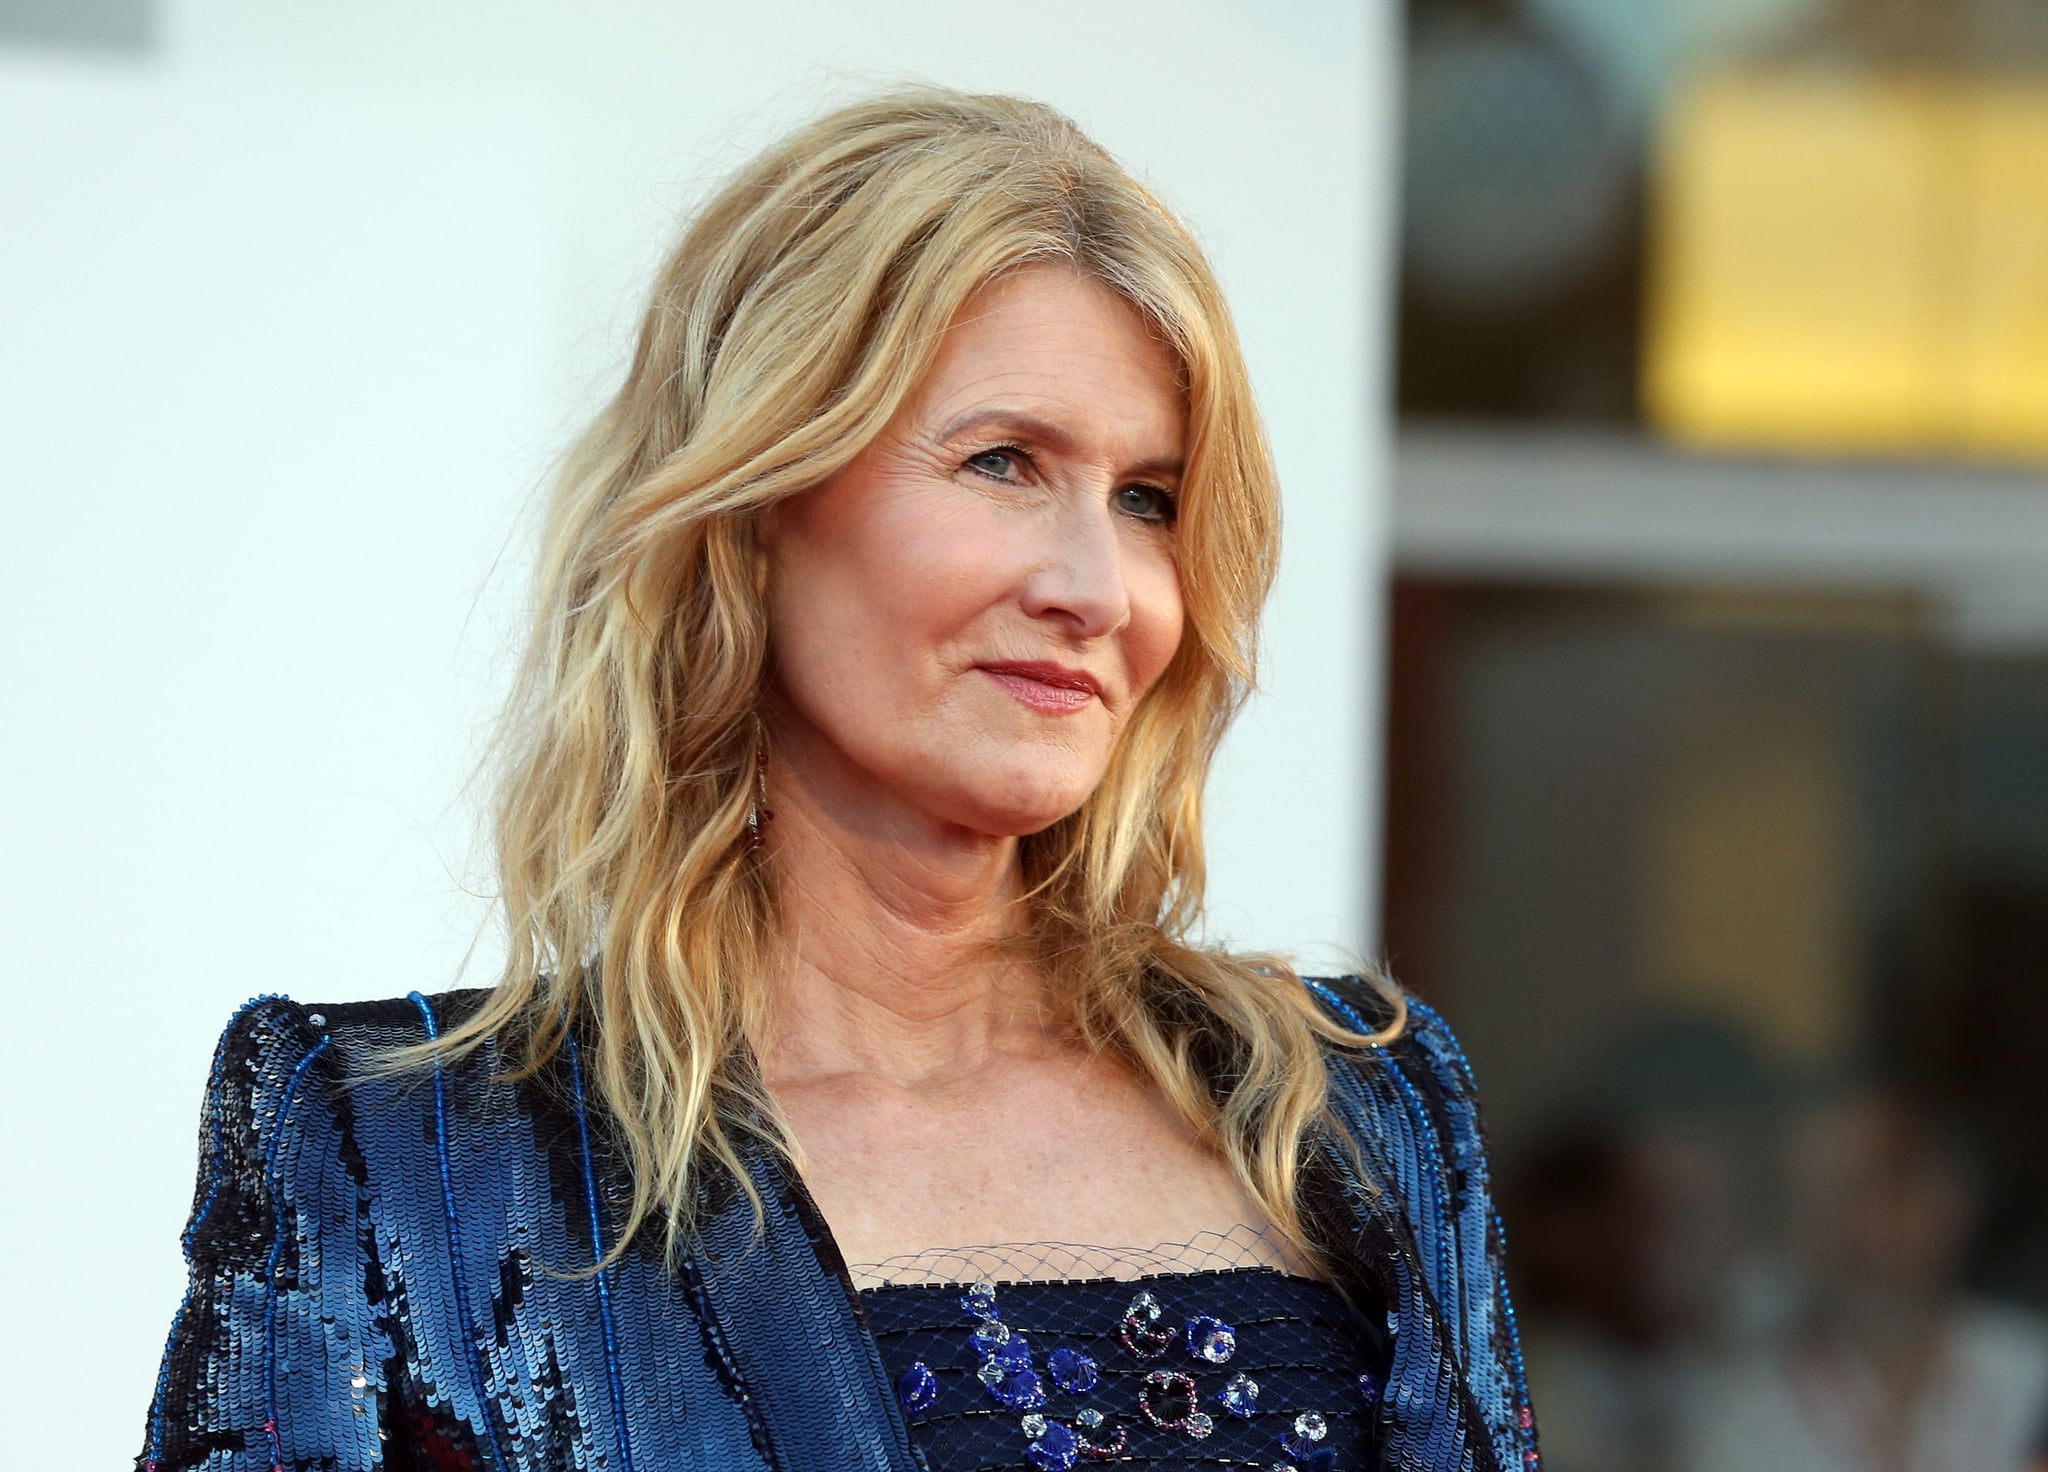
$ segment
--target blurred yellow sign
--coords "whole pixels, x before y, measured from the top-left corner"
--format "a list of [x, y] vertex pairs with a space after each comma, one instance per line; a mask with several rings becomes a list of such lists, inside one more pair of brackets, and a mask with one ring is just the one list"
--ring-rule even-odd
[[1717, 449], [2048, 457], [2048, 85], [1956, 77], [1910, 77], [1780, 70], [1705, 74], [1677, 91], [1655, 162], [1643, 393], [1650, 422], [1677, 440]]

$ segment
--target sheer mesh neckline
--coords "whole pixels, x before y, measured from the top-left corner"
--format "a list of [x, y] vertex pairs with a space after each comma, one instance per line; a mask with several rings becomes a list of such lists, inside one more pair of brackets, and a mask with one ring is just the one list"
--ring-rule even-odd
[[933, 1248], [848, 1267], [855, 1289], [866, 1290], [891, 1286], [965, 1285], [977, 1282], [1036, 1283], [1076, 1280], [1133, 1281], [1159, 1275], [1263, 1269], [1294, 1277], [1317, 1278], [1308, 1264], [1274, 1231], [1240, 1224], [1223, 1231], [1202, 1231], [1183, 1241], [1141, 1246], [1115, 1246], [1057, 1241], [1016, 1242]]

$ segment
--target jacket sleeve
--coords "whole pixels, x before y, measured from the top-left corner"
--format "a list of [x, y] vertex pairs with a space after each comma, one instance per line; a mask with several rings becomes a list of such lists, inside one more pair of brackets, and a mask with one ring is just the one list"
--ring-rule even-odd
[[[1437, 1012], [1406, 993], [1407, 1019], [1400, 1036], [1341, 1065], [1340, 1108], [1389, 1196], [1395, 1197], [1441, 1330], [1447, 1358], [1455, 1367], [1502, 1472], [1538, 1472], [1540, 1457], [1505, 1264], [1505, 1236], [1494, 1201], [1485, 1137], [1471, 1065], [1452, 1030]], [[1393, 1018], [1387, 989], [1354, 976], [1308, 981], [1326, 1011], [1357, 1032], [1377, 1032]]]
[[249, 1003], [227, 1026], [216, 1050], [200, 1123], [200, 1165], [192, 1211], [181, 1240], [188, 1267], [188, 1285], [169, 1334], [136, 1466], [146, 1472], [268, 1472], [277, 1467], [320, 1466], [338, 1472], [363, 1472], [381, 1466], [389, 1345], [380, 1313], [371, 1302], [376, 1273], [365, 1271], [364, 1182], [345, 1127], [346, 1099], [331, 1087], [336, 1070], [323, 1018], [283, 998], [265, 996]]

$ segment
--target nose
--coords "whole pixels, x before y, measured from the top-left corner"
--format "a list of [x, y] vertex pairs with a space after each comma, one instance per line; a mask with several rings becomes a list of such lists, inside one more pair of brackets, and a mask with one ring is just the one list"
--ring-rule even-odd
[[1103, 496], [1094, 506], [1074, 505], [1052, 520], [1045, 532], [1046, 541], [1023, 589], [1023, 607], [1029, 616], [1059, 623], [1070, 637], [1088, 640], [1118, 634], [1131, 620], [1131, 602], [1124, 561], [1126, 552], [1121, 531]]

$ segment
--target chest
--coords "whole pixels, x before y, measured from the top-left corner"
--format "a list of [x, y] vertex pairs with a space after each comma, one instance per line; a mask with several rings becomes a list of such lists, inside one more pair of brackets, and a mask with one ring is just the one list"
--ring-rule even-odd
[[777, 1094], [803, 1153], [803, 1178], [848, 1263], [873, 1264], [943, 1246], [1062, 1241], [1117, 1246], [1151, 1246], [1265, 1221], [1215, 1150], [1161, 1098], [1111, 1063], [1085, 1059], [1000, 1067], [944, 1087], [906, 1092], [851, 1078]]

